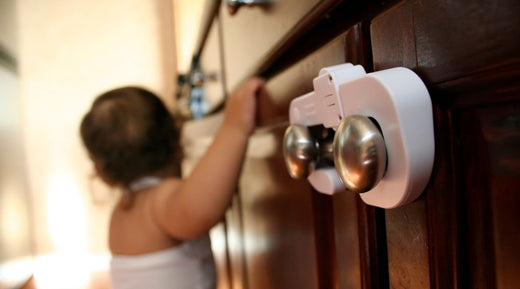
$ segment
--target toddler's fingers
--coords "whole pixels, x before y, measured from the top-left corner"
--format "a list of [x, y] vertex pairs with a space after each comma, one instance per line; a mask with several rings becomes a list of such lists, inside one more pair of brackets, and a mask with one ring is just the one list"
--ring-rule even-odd
[[245, 92], [247, 95], [256, 96], [261, 88], [264, 86], [265, 82], [262, 78], [257, 77], [253, 77], [246, 82], [245, 87]]

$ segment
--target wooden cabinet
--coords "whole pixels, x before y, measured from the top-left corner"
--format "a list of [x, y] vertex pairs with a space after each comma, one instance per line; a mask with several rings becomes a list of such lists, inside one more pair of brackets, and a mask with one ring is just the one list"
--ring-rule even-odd
[[[219, 232], [212, 235], [222, 251], [215, 254], [226, 259], [218, 263], [225, 279], [220, 288], [493, 288], [506, 289], [520, 286], [520, 191], [520, 17], [520, 2], [516, 0], [472, 1], [457, 0], [441, 1], [432, 0], [410, 1], [328, 1], [320, 13], [301, 13], [266, 46], [254, 44], [259, 50], [239, 49], [263, 40], [262, 35], [270, 35], [279, 20], [269, 17], [269, 10], [253, 11], [251, 6], [234, 16], [220, 14], [225, 73], [228, 92], [241, 80], [253, 74], [265, 77], [272, 97], [261, 101], [260, 127], [253, 137], [236, 196]], [[312, 81], [321, 67], [344, 63], [362, 64], [368, 72], [401, 66], [414, 70], [425, 81], [431, 96], [434, 114], [436, 155], [433, 172], [429, 184], [419, 199], [403, 207], [385, 210], [365, 205], [357, 195], [346, 191], [333, 196], [322, 195], [312, 190], [306, 181], [291, 179], [286, 171], [281, 150], [283, 133], [287, 124], [287, 107], [292, 99], [312, 90]], [[246, 19], [251, 12], [272, 26], [229, 25], [242, 14]], [[237, 36], [251, 27], [261, 30], [248, 36], [254, 39]]]

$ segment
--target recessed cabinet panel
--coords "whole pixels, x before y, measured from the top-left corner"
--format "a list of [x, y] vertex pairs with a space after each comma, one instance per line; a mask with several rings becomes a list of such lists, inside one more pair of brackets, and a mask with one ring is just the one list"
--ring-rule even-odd
[[306, 182], [293, 180], [286, 172], [280, 144], [283, 137], [285, 126], [260, 129], [254, 134], [250, 141], [247, 158], [243, 168], [239, 185], [239, 190], [241, 203], [242, 233], [247, 289], [284, 288], [318, 289], [318, 274], [316, 264], [316, 249], [313, 218], [312, 195], [311, 189]]
[[[518, 206], [520, 199], [518, 192], [520, 185], [520, 102], [503, 104], [474, 109], [465, 109], [454, 115], [456, 127], [461, 143], [458, 156], [464, 165], [458, 168], [466, 174], [462, 181], [465, 191], [461, 193], [467, 201], [467, 234], [468, 244], [465, 248], [468, 258], [469, 275], [474, 276], [470, 288], [495, 288], [502, 289], [517, 288], [520, 281], [519, 271], [520, 265], [520, 254], [517, 248], [520, 241], [520, 234], [518, 229], [520, 225], [520, 213]], [[516, 94], [520, 99], [520, 95], [517, 89]]]

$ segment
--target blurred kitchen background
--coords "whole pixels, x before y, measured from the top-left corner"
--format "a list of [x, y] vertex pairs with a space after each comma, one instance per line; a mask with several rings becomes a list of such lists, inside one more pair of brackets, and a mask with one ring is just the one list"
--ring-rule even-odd
[[107, 227], [110, 211], [116, 195], [93, 176], [93, 169], [81, 144], [78, 132], [79, 123], [95, 96], [113, 87], [130, 84], [144, 86], [161, 95], [171, 109], [175, 106], [177, 71], [185, 71], [189, 69], [204, 4], [204, 0], [113, 0], [109, 1], [49, 0], [0, 0], [0, 254], [0, 288], [19, 288], [31, 278], [31, 286], [38, 288], [109, 288], [107, 271], [110, 259], [107, 244]]

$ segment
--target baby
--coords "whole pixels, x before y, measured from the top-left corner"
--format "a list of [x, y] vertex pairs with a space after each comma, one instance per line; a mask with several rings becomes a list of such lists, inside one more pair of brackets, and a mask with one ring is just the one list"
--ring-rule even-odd
[[244, 159], [249, 138], [255, 127], [257, 95], [264, 92], [263, 80], [253, 77], [241, 85], [228, 98], [223, 122], [207, 151], [187, 178], [180, 179], [181, 150], [179, 146], [179, 133], [170, 114], [158, 97], [143, 88], [129, 87], [112, 90], [98, 97], [82, 121], [80, 130], [83, 142], [99, 176], [108, 185], [121, 188], [123, 192], [112, 213], [109, 232], [109, 246], [112, 253], [111, 274], [114, 289], [143, 288], [215, 288], [215, 269], [208, 236], [209, 230], [222, 219], [233, 195]]

